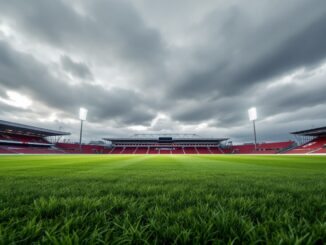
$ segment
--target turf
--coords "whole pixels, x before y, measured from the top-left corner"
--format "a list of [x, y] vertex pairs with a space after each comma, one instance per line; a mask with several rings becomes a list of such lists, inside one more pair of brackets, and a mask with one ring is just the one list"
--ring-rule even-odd
[[101, 156], [0, 156], [0, 244], [122, 244], [126, 243], [139, 244], [244, 244], [326, 244], [326, 156], [213, 156], [198, 155], [162, 156], [155, 155], [125, 156]]

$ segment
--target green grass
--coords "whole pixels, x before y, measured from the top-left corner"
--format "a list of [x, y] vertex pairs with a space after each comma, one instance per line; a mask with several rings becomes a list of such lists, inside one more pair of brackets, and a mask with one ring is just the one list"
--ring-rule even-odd
[[0, 156], [0, 244], [122, 244], [126, 243], [139, 244], [244, 244], [326, 244], [326, 156], [185, 156], [149, 156], [103, 156]]

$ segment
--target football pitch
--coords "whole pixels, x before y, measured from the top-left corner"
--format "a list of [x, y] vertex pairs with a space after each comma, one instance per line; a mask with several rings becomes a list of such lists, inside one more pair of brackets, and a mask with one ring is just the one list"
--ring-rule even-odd
[[20, 156], [0, 156], [0, 244], [129, 244], [267, 244], [326, 244], [326, 156], [287, 156], [181, 155], [177, 156], [169, 155], [104, 155]]

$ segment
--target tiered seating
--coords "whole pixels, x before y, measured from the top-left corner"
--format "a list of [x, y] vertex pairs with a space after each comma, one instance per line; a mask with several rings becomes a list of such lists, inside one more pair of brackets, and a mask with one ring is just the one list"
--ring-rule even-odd
[[227, 148], [220, 148], [221, 154], [232, 154], [233, 153], [233, 149], [232, 148], [228, 146]]
[[0, 154], [53, 154], [64, 153], [64, 151], [49, 147], [51, 146], [49, 142], [45, 139], [41, 137], [20, 135], [21, 134], [15, 134], [1, 133], [0, 136], [0, 144], [1, 142], [0, 150]]
[[198, 153], [201, 154], [211, 154], [211, 150], [210, 152], [209, 148], [205, 147], [196, 147]]
[[260, 151], [254, 151], [253, 154], [275, 154], [278, 152], [274, 150], [262, 150]]
[[198, 154], [198, 153], [195, 147], [184, 147], [184, 150], [185, 154]]
[[59, 136], [70, 135], [66, 132], [62, 132], [54, 130], [46, 129], [36, 127], [17, 123], [0, 120], [0, 153], [23, 154], [51, 154], [64, 153], [64, 151], [59, 149], [55, 148], [52, 143], [47, 140], [46, 137], [50, 137]]
[[213, 154], [223, 154], [222, 150], [218, 147], [210, 147], [210, 152]]
[[288, 154], [298, 154], [317, 153], [323, 153], [324, 148], [326, 144], [326, 137], [320, 137], [310, 141], [309, 142], [298, 147], [287, 152], [284, 153]]
[[281, 150], [290, 146], [294, 144], [294, 142], [292, 141], [286, 141], [284, 142], [277, 142], [265, 143], [257, 144], [257, 148], [259, 151], [260, 147], [262, 150]]
[[148, 154], [159, 154], [159, 150], [155, 148], [151, 147], [148, 152]]
[[230, 149], [231, 153], [236, 154], [275, 154], [282, 150], [287, 148], [294, 144], [294, 142], [292, 141], [288, 141], [284, 142], [279, 142], [265, 143], [261, 143], [257, 144], [256, 149], [255, 151], [255, 145], [253, 144], [235, 145], [230, 147]]
[[64, 150], [66, 153], [71, 154], [80, 154], [81, 153], [80, 149], [76, 149], [78, 148], [74, 149], [61, 149]]
[[[138, 147], [131, 146], [125, 147], [115, 147], [111, 150], [103, 149], [97, 150], [105, 154], [275, 154], [279, 152], [283, 149], [285, 149], [293, 145], [294, 141], [287, 141], [289, 142], [284, 142], [262, 143], [258, 144], [255, 151], [255, 144], [249, 144], [229, 146], [226, 148], [221, 149], [220, 147], [198, 146], [194, 147], [190, 146], [183, 147], [179, 146], [163, 147], [164, 148], [156, 147], [148, 147], [144, 146]], [[94, 153], [93, 151], [89, 153]]]
[[103, 148], [103, 146], [93, 145], [82, 145], [81, 150], [82, 148], [82, 153], [87, 154], [93, 154], [102, 153], [103, 151], [104, 146]]
[[250, 154], [254, 153], [255, 146], [253, 145], [255, 144], [248, 144], [244, 145], [236, 145], [232, 147], [232, 152], [235, 154]]
[[171, 154], [171, 150], [164, 149], [160, 149], [160, 154]]
[[173, 149], [171, 153], [174, 154], [184, 154], [183, 148], [181, 147], [175, 147], [174, 151]]
[[138, 147], [135, 152], [134, 154], [147, 154], [147, 153], [149, 149], [148, 147]]
[[279, 142], [265, 143], [257, 144], [257, 148], [256, 151], [253, 152], [256, 154], [275, 154], [290, 148], [296, 143], [292, 141], [287, 141], [285, 142]]
[[8, 134], [4, 134], [4, 133], [0, 135], [0, 140], [4, 140], [9, 141], [19, 142], [24, 144], [29, 143], [33, 143], [48, 144], [49, 142], [45, 140], [45, 139], [41, 137], [29, 136], [20, 135]]
[[64, 151], [57, 149], [52, 148], [36, 147], [17, 147], [7, 146], [6, 148], [2, 147], [1, 149], [0, 147], [0, 152], [11, 154], [60, 154], [65, 153]]
[[71, 143], [57, 143], [56, 145], [58, 148], [63, 149], [66, 153], [75, 154], [94, 154], [103, 153], [104, 149], [104, 146], [98, 145], [82, 145]]
[[326, 148], [322, 148], [318, 150], [314, 152], [312, 153], [314, 154], [326, 154]]
[[111, 152], [115, 149], [111, 148], [104, 148], [102, 153], [105, 154], [111, 154]]
[[16, 152], [11, 151], [7, 148], [3, 147], [0, 147], [0, 154], [12, 154]]
[[122, 154], [134, 154], [134, 152], [135, 152], [137, 148], [135, 147], [125, 147], [121, 153]]
[[218, 147], [171, 147], [171, 149], [166, 148], [152, 147], [137, 147], [139, 148], [133, 147], [116, 147], [109, 151], [106, 150], [102, 153], [109, 154], [224, 154], [224, 152]]
[[121, 154], [121, 152], [122, 152], [124, 148], [122, 147], [117, 147], [113, 149], [110, 153], [111, 154]]

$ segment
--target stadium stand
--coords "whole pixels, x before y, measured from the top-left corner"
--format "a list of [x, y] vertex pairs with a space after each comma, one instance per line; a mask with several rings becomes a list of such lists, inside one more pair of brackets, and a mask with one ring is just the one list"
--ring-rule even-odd
[[183, 149], [186, 155], [187, 154], [198, 154], [198, 150], [197, 152], [196, 147], [184, 147]]
[[242, 145], [235, 145], [231, 147], [232, 150], [230, 151], [234, 154], [253, 154], [255, 150], [255, 148], [254, 144], [246, 144]]
[[313, 152], [313, 154], [326, 154], [326, 147], [322, 148]]
[[181, 147], [174, 147], [174, 151], [173, 149], [172, 154], [185, 154], [184, 149]]
[[223, 150], [219, 147], [210, 147], [210, 149], [209, 149], [212, 154], [224, 154], [224, 150]]
[[284, 149], [288, 148], [294, 145], [296, 143], [293, 141], [288, 141], [284, 142], [279, 142], [265, 143], [261, 143], [257, 144], [256, 149], [254, 144], [247, 144], [230, 146], [230, 153], [235, 154], [275, 154], [280, 152]]
[[148, 153], [149, 154], [159, 154], [159, 150], [158, 149], [154, 147], [150, 147]]
[[[227, 138], [204, 138], [199, 136], [195, 134], [137, 134], [133, 136], [128, 138], [104, 138], [104, 140], [112, 142], [113, 148], [112, 152], [110, 154], [174, 154], [211, 154], [214, 153], [210, 151], [210, 146], [214, 149], [219, 149], [219, 147], [223, 141], [227, 140]], [[217, 150], [219, 154], [222, 151]]]
[[125, 147], [120, 154], [134, 154], [137, 148], [135, 147]]
[[149, 148], [147, 147], [137, 147], [135, 152], [133, 153], [136, 154], [147, 154], [149, 150]]
[[292, 141], [280, 142], [262, 143], [258, 143], [255, 151], [255, 144], [234, 145], [226, 146], [221, 144], [222, 142], [227, 140], [227, 138], [203, 138], [197, 135], [191, 134], [147, 134], [140, 134], [142, 135], [137, 135], [127, 138], [105, 138], [105, 140], [112, 142], [113, 150], [110, 154], [275, 154], [280, 152], [285, 149], [287, 149], [292, 146], [296, 142]]
[[11, 154], [59, 154], [66, 153], [66, 152], [59, 149], [53, 148], [32, 147], [30, 146], [28, 147], [24, 146], [22, 147], [8, 146], [7, 149]]
[[81, 145], [76, 143], [58, 143], [57, 142], [56, 147], [63, 150], [67, 153], [74, 154], [101, 154], [105, 153], [106, 147], [102, 145], [84, 144]]
[[196, 151], [200, 154], [212, 154], [212, 153], [208, 147], [196, 147]]
[[173, 149], [169, 150], [171, 149], [160, 149], [160, 152], [158, 153], [163, 154], [171, 154], [172, 150]]
[[139, 134], [126, 138], [105, 138], [104, 141], [109, 141], [113, 144], [107, 144], [102, 141], [96, 141], [91, 144], [61, 143], [52, 144], [48, 137], [60, 137], [71, 133], [46, 129], [10, 122], [0, 120], [0, 154], [61, 154], [65, 153], [72, 154], [284, 154], [326, 154], [326, 127], [306, 130], [292, 133], [294, 136], [303, 138], [302, 142], [299, 146], [293, 141], [264, 143], [260, 143], [256, 145], [252, 144], [235, 145], [223, 144], [228, 138], [209, 138], [201, 137], [195, 134]]
[[3, 154], [55, 154], [64, 153], [64, 151], [58, 149], [50, 142], [45, 138], [50, 137], [59, 136], [70, 135], [70, 133], [40, 128], [32, 126], [11, 122], [0, 120], [0, 153]]
[[48, 141], [44, 139], [39, 137], [30, 136], [18, 135], [5, 133], [1, 133], [3, 134], [0, 134], [0, 140], [5, 140], [17, 142], [26, 143], [49, 143]]
[[109, 153], [112, 154], [121, 154], [124, 148], [122, 147], [116, 147]]
[[283, 153], [290, 154], [325, 154], [326, 152], [326, 127], [321, 127], [319, 128], [315, 128], [307, 130], [292, 132], [293, 135], [295, 135], [299, 142], [305, 142], [299, 145], [299, 146], [289, 150]]
[[0, 154], [14, 154], [15, 152], [10, 150], [8, 147], [1, 147], [0, 145]]

